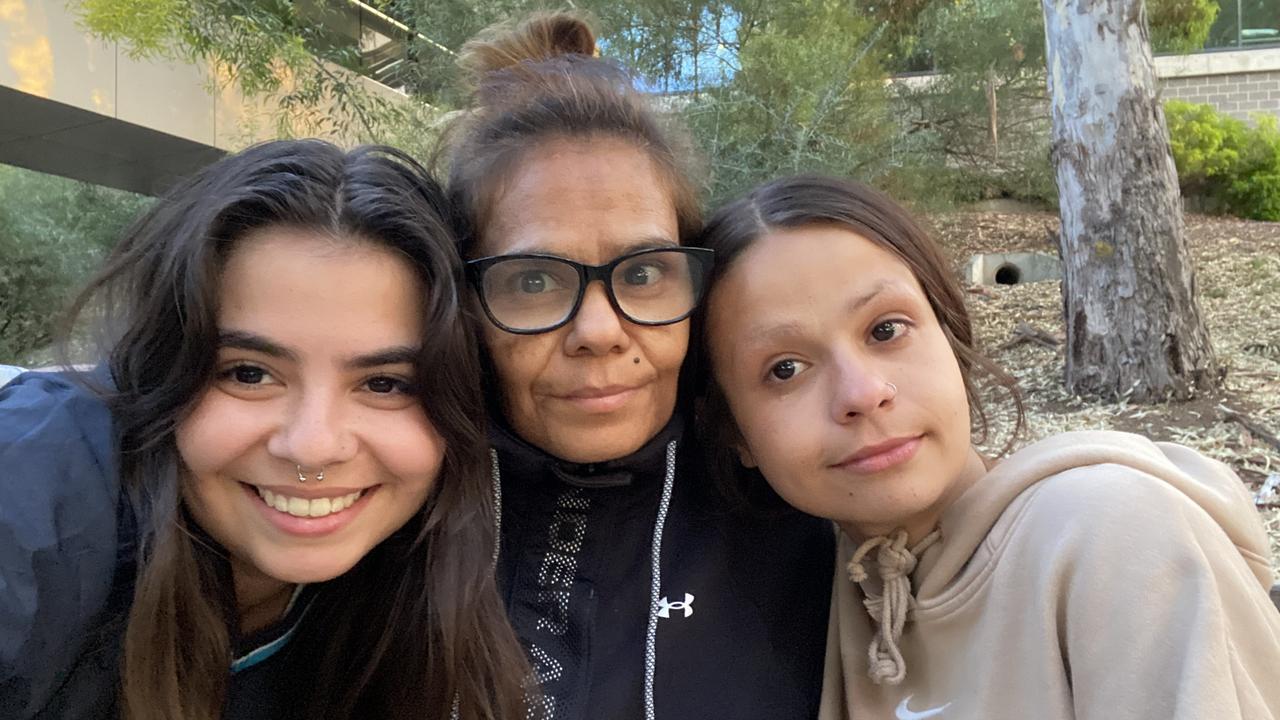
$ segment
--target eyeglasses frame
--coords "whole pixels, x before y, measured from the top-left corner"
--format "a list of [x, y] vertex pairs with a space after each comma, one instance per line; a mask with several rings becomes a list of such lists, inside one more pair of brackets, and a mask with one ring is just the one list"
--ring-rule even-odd
[[[466, 261], [465, 268], [467, 277], [477, 294], [485, 314], [494, 325], [507, 332], [520, 335], [536, 335], [554, 331], [566, 325], [576, 317], [589, 284], [598, 280], [602, 283], [611, 306], [620, 317], [634, 324], [644, 326], [662, 326], [678, 323], [691, 316], [705, 295], [706, 281], [713, 269], [715, 251], [705, 248], [682, 246], [660, 246], [643, 248], [626, 253], [600, 265], [589, 265], [561, 256], [545, 253], [521, 253], [489, 256]], [[550, 326], [531, 330], [512, 328], [498, 320], [490, 309], [484, 293], [483, 277], [489, 268], [501, 262], [515, 259], [537, 259], [557, 261], [575, 269], [579, 277], [579, 285], [576, 297], [570, 309], [562, 320]], [[700, 269], [701, 281], [696, 288], [692, 306], [688, 311], [673, 319], [661, 321], [638, 321], [621, 308], [614, 292], [611, 275], [618, 265], [639, 256], [657, 252], [679, 252], [692, 256]]]

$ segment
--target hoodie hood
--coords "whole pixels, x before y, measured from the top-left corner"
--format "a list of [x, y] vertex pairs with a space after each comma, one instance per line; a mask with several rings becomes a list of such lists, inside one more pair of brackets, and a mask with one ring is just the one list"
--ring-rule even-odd
[[[914, 611], [935, 613], [955, 604], [948, 599], [962, 578], [982, 574], [1001, 561], [1010, 536], [1018, 526], [1019, 507], [1025, 507], [1035, 494], [1033, 488], [1049, 478], [1090, 466], [1115, 477], [1132, 470], [1167, 485], [1204, 512], [1221, 528], [1260, 585], [1268, 589], [1272, 581], [1268, 540], [1242, 482], [1227, 466], [1180, 445], [1153, 442], [1135, 434], [1094, 431], [1065, 433], [1034, 443], [999, 463], [947, 508], [934, 531], [910, 545], [904, 529], [857, 544], [842, 534], [839, 555], [848, 579], [860, 586], [864, 597], [862, 603], [876, 630], [867, 651], [869, 677], [876, 684], [897, 685], [905, 679], [907, 668], [900, 642]], [[1063, 511], [1080, 514], [1080, 507]], [[1078, 518], [1087, 525], [1088, 517]]]
[[940, 524], [940, 540], [920, 557], [914, 584], [916, 598], [925, 599], [941, 593], [974, 559], [981, 545], [988, 539], [999, 518], [1025, 491], [1048, 477], [1081, 467], [1119, 464], [1163, 481], [1207, 512], [1229, 537], [1261, 584], [1269, 588], [1272, 581], [1268, 539], [1256, 518], [1240, 513], [1242, 500], [1250, 506], [1249, 493], [1239, 478], [1228, 466], [1181, 445], [1153, 441], [1135, 434], [1106, 431], [1081, 431], [1056, 435], [1032, 444], [1000, 462], [944, 512]]

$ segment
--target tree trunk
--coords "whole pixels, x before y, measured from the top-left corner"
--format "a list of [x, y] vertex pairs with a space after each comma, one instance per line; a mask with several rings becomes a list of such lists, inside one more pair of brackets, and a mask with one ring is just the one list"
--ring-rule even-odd
[[1221, 379], [1196, 297], [1196, 284], [1185, 236], [1183, 210], [1162, 107], [1158, 95], [1142, 0], [1042, 0], [1046, 26], [1048, 82], [1052, 111], [1052, 153], [1060, 199], [1064, 307], [1066, 330], [1066, 385], [1073, 393], [1111, 398], [1126, 396], [1141, 402], [1189, 398], [1218, 384]]

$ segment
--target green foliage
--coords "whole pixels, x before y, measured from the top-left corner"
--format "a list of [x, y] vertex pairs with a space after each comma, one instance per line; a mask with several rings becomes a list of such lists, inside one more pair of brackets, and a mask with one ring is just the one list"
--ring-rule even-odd
[[366, 137], [377, 137], [383, 123], [394, 116], [396, 108], [384, 98], [365, 89], [357, 74], [362, 60], [357, 46], [335, 29], [343, 26], [342, 10], [319, 0], [298, 3], [287, 0], [77, 0], [80, 20], [95, 35], [119, 43], [132, 58], [162, 58], [204, 62], [216, 70], [218, 84], [236, 84], [246, 96], [272, 96], [274, 135], [281, 136], [361, 134]]
[[410, 56], [411, 60], [402, 71], [401, 77], [409, 94], [437, 106], [447, 107], [460, 105], [465, 91], [461, 85], [456, 52], [479, 31], [495, 23], [519, 17], [528, 12], [549, 7], [548, 3], [525, 0], [389, 0], [384, 3], [374, 3], [390, 15], [403, 21], [427, 39], [415, 36], [411, 41]]
[[870, 178], [886, 157], [892, 126], [886, 112], [886, 98], [877, 44], [883, 32], [883, 23], [874, 25], [840, 0], [817, 0], [806, 3], [780, 3], [771, 17], [757, 22], [737, 57], [740, 68], [731, 81], [693, 97], [684, 113], [711, 162], [710, 195], [718, 200], [776, 175], [815, 171]]
[[1012, 197], [1048, 205], [1056, 203], [1056, 189], [1048, 151], [1049, 122], [1044, 82], [1045, 53], [1043, 20], [1039, 4], [1020, 0], [952, 0], [930, 4], [920, 12], [913, 27], [920, 48], [927, 48], [936, 69], [936, 75], [896, 80], [896, 105], [902, 126], [894, 151], [902, 168], [895, 176], [917, 167], [930, 176], [926, 168], [933, 163], [945, 164], [951, 179], [940, 186], [955, 192], [953, 199], [958, 203], [979, 197]]
[[1191, 190], [1192, 194], [1200, 193], [1212, 179], [1233, 172], [1239, 166], [1248, 128], [1246, 123], [1230, 116], [1218, 113], [1212, 106], [1193, 104], [1177, 100], [1170, 100], [1164, 105], [1170, 137], [1171, 147], [1184, 191]]
[[1172, 151], [1179, 175], [1181, 190], [1193, 206], [1212, 212], [1222, 212], [1248, 218], [1273, 221], [1280, 220], [1280, 124], [1274, 116], [1257, 115], [1253, 125], [1216, 111], [1210, 106], [1170, 100], [1165, 105]]
[[1258, 220], [1273, 221], [1280, 221], [1280, 172], [1259, 172], [1238, 179], [1232, 182], [1227, 192], [1233, 207], [1237, 209], [1242, 216]]
[[159, 55], [170, 55], [176, 52], [175, 44], [184, 37], [183, 28], [190, 19], [188, 11], [191, 7], [182, 0], [149, 0], [145, 2], [122, 2], [118, 0], [82, 0], [80, 4], [81, 21], [95, 33], [106, 40], [125, 43], [132, 58]]
[[46, 348], [53, 338], [57, 317], [73, 294], [102, 259], [127, 224], [150, 201], [139, 196], [0, 165], [0, 308], [0, 362], [46, 362], [53, 359], [47, 355], [36, 357], [31, 353]]
[[1145, 0], [1152, 47], [1154, 52], [1191, 53], [1203, 48], [1220, 9], [1218, 0]]

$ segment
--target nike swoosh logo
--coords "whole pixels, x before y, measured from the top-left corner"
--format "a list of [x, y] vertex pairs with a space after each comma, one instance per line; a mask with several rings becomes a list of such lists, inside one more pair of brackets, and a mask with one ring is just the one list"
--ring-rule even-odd
[[948, 703], [939, 707], [922, 711], [913, 711], [909, 709], [908, 705], [913, 696], [907, 696], [897, 707], [895, 711], [895, 717], [899, 720], [925, 720], [940, 716], [952, 703]]

